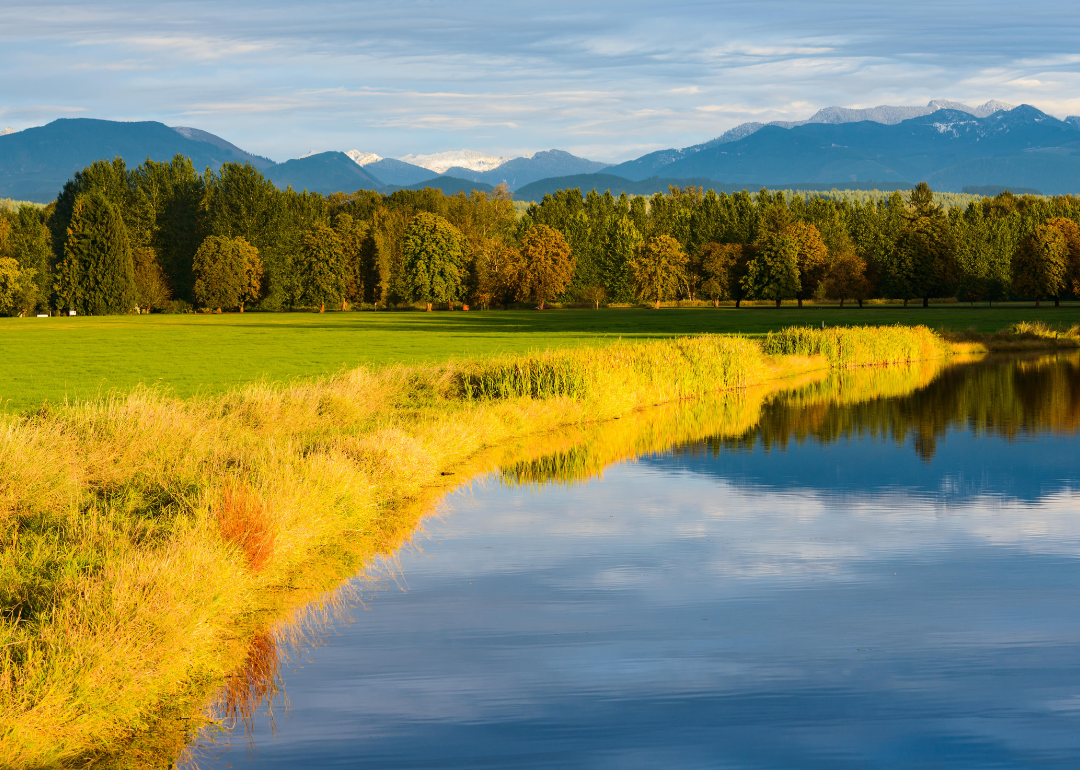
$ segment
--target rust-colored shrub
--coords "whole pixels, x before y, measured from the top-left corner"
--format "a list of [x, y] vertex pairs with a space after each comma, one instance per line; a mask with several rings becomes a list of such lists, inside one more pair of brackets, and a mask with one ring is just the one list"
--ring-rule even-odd
[[224, 538], [240, 547], [247, 559], [249, 566], [256, 572], [264, 568], [273, 556], [275, 541], [275, 533], [268, 505], [247, 485], [229, 482], [224, 489], [222, 503], [218, 510], [218, 521], [221, 533]]

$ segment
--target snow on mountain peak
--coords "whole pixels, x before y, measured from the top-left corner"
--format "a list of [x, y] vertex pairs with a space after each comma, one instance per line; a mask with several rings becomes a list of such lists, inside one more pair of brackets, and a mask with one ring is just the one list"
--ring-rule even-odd
[[356, 164], [363, 166], [383, 160], [383, 158], [373, 153], [365, 153], [355, 149], [345, 152]]
[[440, 174], [452, 167], [460, 167], [480, 172], [492, 170], [506, 162], [509, 158], [488, 155], [474, 150], [458, 150], [426, 155], [409, 155], [401, 157], [401, 161], [425, 168]]
[[16, 130], [12, 127], [6, 127], [0, 130], [0, 136], [16, 133]]

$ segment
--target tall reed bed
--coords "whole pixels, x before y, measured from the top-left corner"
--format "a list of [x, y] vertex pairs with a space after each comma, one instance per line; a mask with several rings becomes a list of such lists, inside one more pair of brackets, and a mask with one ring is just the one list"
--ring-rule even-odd
[[[757, 342], [739, 337], [707, 336], [427, 366], [359, 369], [304, 384], [247, 386], [224, 395], [180, 401], [152, 389], [0, 419], [0, 767], [39, 767], [86, 764], [125, 745], [181, 692], [222, 678], [235, 662], [230, 645], [245, 619], [279, 605], [283, 597], [316, 579], [304, 572], [313, 561], [329, 556], [339, 578], [407, 538], [415, 517], [402, 512], [441, 484], [443, 471], [470, 472], [478, 454], [560, 426], [580, 426], [650, 405], [764, 382], [778, 373]], [[729, 416], [740, 423], [750, 415], [739, 408]], [[582, 467], [596, 467], [597, 458], [583, 458]], [[630, 444], [620, 441], [605, 457]]]
[[812, 327], [789, 327], [767, 335], [762, 345], [764, 352], [770, 355], [824, 356], [833, 367], [848, 367], [905, 363], [949, 355], [949, 346], [927, 326], [890, 326], [857, 326], [820, 329]]

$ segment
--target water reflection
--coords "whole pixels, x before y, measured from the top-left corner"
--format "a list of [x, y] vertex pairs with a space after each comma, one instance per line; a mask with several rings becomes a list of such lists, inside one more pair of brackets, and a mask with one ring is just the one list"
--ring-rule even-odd
[[249, 659], [251, 685], [237, 690], [234, 723], [250, 726], [255, 752], [220, 735], [199, 766], [350, 767], [1020, 767], [1076, 764], [1080, 754], [1080, 517], [1076, 517], [1078, 356], [989, 361], [941, 371], [934, 366], [847, 372], [785, 392], [756, 391], [671, 407], [552, 439], [547, 453], [507, 465], [496, 478], [453, 496], [425, 527], [426, 548], [399, 555], [397, 583], [353, 587], [372, 600], [350, 627], [313, 624], [305, 638], [325, 641], [303, 666], [290, 664], [286, 678], [293, 711], [274, 734], [262, 702], [275, 691], [272, 654]]

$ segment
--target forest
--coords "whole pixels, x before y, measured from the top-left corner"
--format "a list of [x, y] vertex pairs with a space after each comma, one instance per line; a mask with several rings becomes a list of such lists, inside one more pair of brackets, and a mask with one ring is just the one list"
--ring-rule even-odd
[[687, 301], [712, 302], [837, 300], [859, 304], [872, 298], [928, 303], [933, 297], [972, 302], [1063, 300], [1080, 295], [1080, 198], [1001, 195], [946, 209], [924, 183], [903, 195], [851, 197], [762, 191], [726, 194], [691, 186], [643, 198], [562, 190], [524, 208], [505, 189], [448, 196], [437, 190], [320, 194], [279, 189], [250, 164], [228, 163], [200, 174], [188, 158], [177, 156], [169, 163], [150, 161], [129, 170], [121, 159], [96, 162], [73, 175], [52, 204], [0, 210], [0, 314], [46, 313], [115, 314], [204, 310], [388, 309], [398, 307], [507, 307], [520, 303], [541, 307], [550, 302], [590, 305]]

